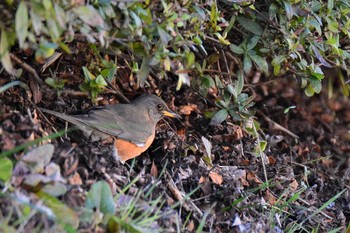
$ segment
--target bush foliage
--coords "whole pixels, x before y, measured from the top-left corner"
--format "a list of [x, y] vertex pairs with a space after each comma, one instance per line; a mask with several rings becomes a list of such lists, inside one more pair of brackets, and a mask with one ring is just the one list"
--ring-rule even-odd
[[[91, 1], [91, 5], [71, 5], [73, 1], [25, 1], [15, 2], [10, 0], [1, 4], [5, 20], [0, 24], [1, 34], [1, 61], [4, 68], [12, 75], [20, 74], [13, 68], [9, 54], [15, 43], [22, 49], [35, 51], [35, 60], [40, 63], [52, 56], [56, 50], [71, 54], [70, 44], [83, 37], [87, 42], [96, 46], [97, 53], [105, 53], [114, 54], [116, 63], [111, 63], [98, 56], [87, 68], [96, 76], [101, 75], [110, 81], [118, 68], [118, 59], [123, 54], [129, 54], [130, 69], [136, 76], [140, 86], [144, 85], [150, 72], [165, 76], [170, 71], [178, 76], [178, 90], [184, 82], [189, 85], [192, 77], [192, 81], [218, 86], [209, 70], [220, 58], [215, 53], [229, 50], [248, 77], [252, 70], [260, 70], [268, 76], [279, 76], [294, 75], [302, 80], [307, 94], [319, 93], [322, 87], [321, 82], [324, 77], [322, 67], [348, 70], [347, 60], [350, 56], [347, 47], [349, 43], [349, 18], [350, 4], [347, 0], [322, 2], [318, 1], [217, 1], [151, 1], [139, 2]], [[344, 92], [348, 93], [349, 87], [344, 85]]]

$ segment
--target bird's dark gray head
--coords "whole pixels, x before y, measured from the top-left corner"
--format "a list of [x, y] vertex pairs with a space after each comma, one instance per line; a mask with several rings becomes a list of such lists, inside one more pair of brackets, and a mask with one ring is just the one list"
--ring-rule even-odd
[[132, 104], [137, 108], [147, 108], [147, 111], [149, 116], [152, 121], [157, 122], [164, 117], [179, 118], [181, 117], [177, 114], [171, 111], [163, 100], [159, 97], [155, 95], [143, 95], [139, 97], [132, 101]]

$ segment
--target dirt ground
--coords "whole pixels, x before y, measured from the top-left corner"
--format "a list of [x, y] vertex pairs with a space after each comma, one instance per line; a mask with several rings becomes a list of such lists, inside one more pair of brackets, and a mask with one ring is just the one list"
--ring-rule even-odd
[[[162, 196], [164, 204], [160, 209], [164, 215], [156, 221], [155, 229], [160, 227], [166, 232], [173, 232], [179, 229], [182, 233], [195, 231], [205, 216], [203, 232], [281, 232], [299, 223], [302, 227], [298, 232], [316, 229], [321, 233], [349, 225], [350, 216], [350, 100], [339, 91], [340, 87], [335, 86], [335, 93], [329, 98], [325, 82], [323, 93], [310, 98], [305, 96], [297, 80], [290, 78], [253, 86], [246, 79], [246, 92], [255, 96], [254, 102], [255, 120], [261, 124], [258, 139], [245, 130], [247, 126], [230, 118], [220, 125], [210, 125], [204, 113], [214, 109], [215, 90], [207, 97], [200, 96], [193, 88], [185, 87], [175, 92], [177, 78], [169, 76], [168, 80], [152, 80], [150, 87], [136, 90], [126, 82], [128, 76], [121, 69], [118, 73], [120, 79], [113, 83], [130, 100], [143, 93], [159, 93], [171, 109], [182, 115], [182, 120], [162, 120], [157, 126], [157, 136], [151, 148], [140, 156], [124, 165], [114, 160], [111, 154], [111, 145], [86, 141], [76, 132], [48, 141], [55, 146], [51, 162], [59, 166], [66, 190], [58, 199], [71, 208], [84, 206], [84, 198], [92, 185], [99, 180], [107, 180], [115, 195], [137, 176], [139, 180], [128, 189], [127, 196], [133, 196], [142, 190], [139, 199], [148, 202]], [[28, 142], [51, 134], [65, 128], [65, 123], [47, 114], [42, 114], [36, 107], [43, 107], [62, 112], [69, 112], [90, 107], [93, 103], [78, 88], [79, 78], [70, 75], [80, 73], [79, 62], [72, 65], [68, 59], [61, 62], [57, 76], [69, 80], [65, 87], [71, 90], [63, 92], [58, 96], [55, 91], [39, 88], [30, 75], [24, 75], [23, 81], [29, 88], [14, 87], [0, 94], [0, 146], [2, 153]], [[26, 174], [15, 169], [11, 183], [16, 192], [24, 194], [34, 201], [34, 187], [22, 184]], [[40, 221], [45, 229], [50, 229], [52, 222], [37, 212], [28, 222], [24, 230], [30, 230]], [[109, 88], [101, 96], [97, 104], [102, 105], [121, 102], [113, 88]], [[0, 202], [3, 217], [7, 216], [10, 203], [7, 198]], [[260, 154], [256, 152], [256, 146], [260, 139], [267, 142], [266, 150]], [[0, 87], [11, 80], [3, 72], [0, 78]], [[81, 232], [89, 232], [91, 225], [80, 224]], [[25, 152], [16, 152], [13, 159], [17, 160], [24, 156]], [[182, 201], [182, 205], [169, 209], [176, 201]], [[328, 203], [330, 199], [341, 193], [340, 197]], [[151, 195], [144, 196], [149, 190]], [[36, 172], [45, 176], [45, 172]], [[47, 71], [43, 76], [49, 76]]]

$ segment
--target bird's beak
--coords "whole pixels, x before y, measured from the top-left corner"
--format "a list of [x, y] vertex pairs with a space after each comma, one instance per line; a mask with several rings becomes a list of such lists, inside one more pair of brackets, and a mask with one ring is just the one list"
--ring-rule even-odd
[[174, 118], [181, 119], [181, 116], [177, 114], [176, 113], [169, 110], [165, 110], [161, 113], [163, 113], [163, 116]]

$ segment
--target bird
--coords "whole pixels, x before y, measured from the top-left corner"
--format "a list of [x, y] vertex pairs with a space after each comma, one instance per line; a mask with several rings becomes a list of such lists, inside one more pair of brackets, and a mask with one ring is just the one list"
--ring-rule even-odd
[[88, 109], [81, 113], [69, 115], [43, 108], [40, 108], [41, 111], [55, 116], [64, 120], [76, 126], [88, 138], [92, 141], [103, 140], [112, 137], [114, 141], [114, 150], [113, 154], [116, 159], [123, 163], [138, 156], [149, 148], [154, 140], [156, 125], [163, 117], [168, 117], [182, 119], [178, 114], [170, 110], [164, 101], [158, 96], [151, 94], [144, 94], [127, 104], [117, 104]]

